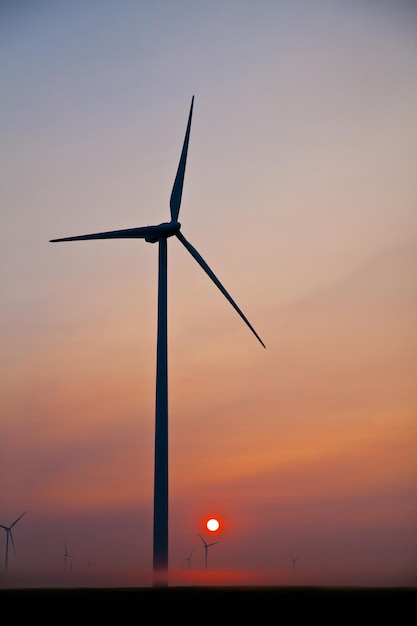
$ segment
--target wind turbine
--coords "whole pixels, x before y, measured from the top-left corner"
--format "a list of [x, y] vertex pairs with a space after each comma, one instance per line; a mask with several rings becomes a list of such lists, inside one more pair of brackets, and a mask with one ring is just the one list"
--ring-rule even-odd
[[154, 513], [153, 536], [153, 565], [155, 586], [166, 586], [168, 570], [168, 375], [167, 352], [167, 239], [175, 235], [223, 294], [250, 329], [264, 348], [265, 345], [248, 320], [199, 253], [184, 236], [181, 231], [181, 225], [178, 220], [181, 203], [194, 101], [194, 95], [191, 102], [185, 136], [179, 163], [170, 198], [170, 211], [171, 221], [155, 225], [96, 233], [49, 240], [54, 242], [100, 239], [135, 238], [143, 239], [150, 243], [158, 243], [159, 248], [158, 261], [158, 299], [157, 332], [156, 385], [154, 474]]
[[205, 553], [205, 570], [207, 570], [207, 565], [208, 551], [209, 547], [219, 543], [218, 541], [214, 542], [213, 542], [209, 544], [205, 541], [201, 535], [199, 535], [199, 536], [202, 541], [204, 545]]
[[193, 551], [192, 549], [188, 557], [184, 557], [184, 560], [188, 561], [187, 562], [187, 569], [191, 568], [190, 567], [191, 558], [193, 553]]
[[[67, 558], [71, 559], [75, 558], [70, 554], [68, 553], [66, 543], [64, 543], [64, 555], [63, 560], [64, 566], [66, 569], [67, 563]], [[70, 569], [72, 569], [72, 560], [70, 562]]]
[[295, 569], [295, 565], [297, 560], [299, 560], [300, 557], [299, 556], [295, 557], [296, 556], [291, 555], [292, 565], [293, 563], [293, 569]]
[[1, 526], [6, 532], [6, 540], [5, 563], [5, 569], [7, 572], [8, 562], [9, 537], [15, 554], [16, 554], [16, 552], [12, 531], [12, 529], [23, 516], [26, 512], [26, 511], [20, 515], [10, 526], [6, 526], [2, 524], [0, 524], [0, 528]]

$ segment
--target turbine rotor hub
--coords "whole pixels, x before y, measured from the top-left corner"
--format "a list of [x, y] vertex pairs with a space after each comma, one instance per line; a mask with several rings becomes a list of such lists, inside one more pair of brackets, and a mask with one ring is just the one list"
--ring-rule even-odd
[[157, 226], [153, 227], [155, 229], [153, 234], [146, 237], [144, 240], [150, 243], [155, 243], [161, 239], [170, 237], [177, 234], [181, 228], [181, 224], [177, 221], [171, 221], [162, 223]]

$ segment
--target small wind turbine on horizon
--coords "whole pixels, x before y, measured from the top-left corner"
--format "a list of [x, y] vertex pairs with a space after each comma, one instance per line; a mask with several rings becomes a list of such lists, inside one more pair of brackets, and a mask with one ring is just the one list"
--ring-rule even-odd
[[168, 394], [167, 331], [167, 239], [173, 236], [177, 238], [223, 294], [262, 345], [265, 345], [251, 324], [201, 256], [181, 232], [181, 225], [178, 220], [181, 203], [194, 101], [194, 95], [191, 102], [185, 136], [179, 163], [170, 198], [170, 221], [155, 225], [74, 236], [50, 240], [52, 242], [62, 242], [82, 240], [139, 238], [151, 243], [158, 243], [158, 304], [157, 327], [156, 390], [155, 425], [154, 472], [154, 512], [153, 535], [153, 557], [154, 585], [161, 586], [167, 585], [168, 569]]
[[293, 563], [293, 569], [295, 569], [295, 565], [297, 560], [299, 560], [300, 557], [299, 556], [295, 557], [296, 556], [291, 555], [292, 565]]
[[207, 570], [208, 548], [212, 546], [219, 543], [218, 541], [210, 543], [207, 543], [200, 534], [199, 536], [202, 541], [204, 545], [205, 555], [205, 570]]
[[64, 543], [64, 551], [63, 562], [65, 569], [67, 566], [67, 559], [70, 559], [70, 569], [72, 569], [72, 560], [74, 557], [73, 555], [69, 554], [67, 548], [66, 543]]
[[0, 524], [0, 528], [1, 526], [6, 532], [6, 539], [5, 562], [5, 571], [7, 571], [8, 563], [9, 538], [10, 539], [14, 552], [16, 555], [16, 551], [12, 532], [13, 527], [14, 527], [21, 518], [25, 515], [26, 511], [23, 513], [16, 519], [14, 521], [10, 526], [6, 526], [2, 524]]
[[184, 560], [188, 561], [187, 562], [187, 569], [191, 568], [190, 567], [191, 558], [193, 553], [193, 551], [192, 549], [188, 557], [184, 557]]

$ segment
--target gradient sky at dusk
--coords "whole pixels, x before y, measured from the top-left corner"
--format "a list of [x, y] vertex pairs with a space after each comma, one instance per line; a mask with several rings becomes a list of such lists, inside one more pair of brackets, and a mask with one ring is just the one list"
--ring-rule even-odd
[[[195, 103], [180, 219], [184, 235], [200, 252], [266, 343], [265, 351], [178, 240], [168, 240], [169, 302], [170, 565], [173, 583], [249, 582], [279, 584], [417, 584], [417, 174], [417, 5], [410, 1], [355, 2], [322, 0], [242, 1], [94, 0], [69, 2], [38, 1], [0, 4], [2, 180], [1, 277], [2, 292], [0, 524], [7, 525], [27, 510], [13, 530], [17, 553], [10, 552], [7, 576], [2, 569], [6, 533], [0, 532], [0, 585], [149, 585], [152, 576], [153, 459], [157, 282], [157, 247], [140, 240], [49, 243], [52, 238], [158, 223], [169, 220], [169, 199], [179, 159], [192, 95]], [[209, 572], [204, 572], [204, 521], [214, 514], [223, 522], [209, 553]], [[64, 544], [73, 557], [71, 569], [63, 566]]]

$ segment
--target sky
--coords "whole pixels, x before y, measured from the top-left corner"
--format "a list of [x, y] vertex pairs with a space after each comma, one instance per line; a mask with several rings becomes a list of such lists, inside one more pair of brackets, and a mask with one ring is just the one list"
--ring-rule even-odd
[[[195, 101], [180, 217], [183, 235], [197, 248], [264, 341], [265, 350], [177, 239], [168, 239], [169, 433], [169, 584], [417, 585], [417, 324], [417, 177], [417, 5], [411, 1], [276, 0], [272, 1], [113, 0], [11, 2], [0, 2], [1, 124], [1, 351], [0, 524], [8, 526], [26, 511], [13, 530], [16, 553], [9, 547], [8, 571], [4, 570], [6, 532], [0, 532], [0, 586], [147, 586], [152, 584], [153, 481], [158, 247], [139, 240], [48, 243], [53, 238], [168, 222], [169, 200], [182, 146], [192, 95]], [[221, 528], [211, 535], [204, 525], [209, 516], [219, 517]], [[209, 548], [207, 572], [200, 536], [218, 544]]]

